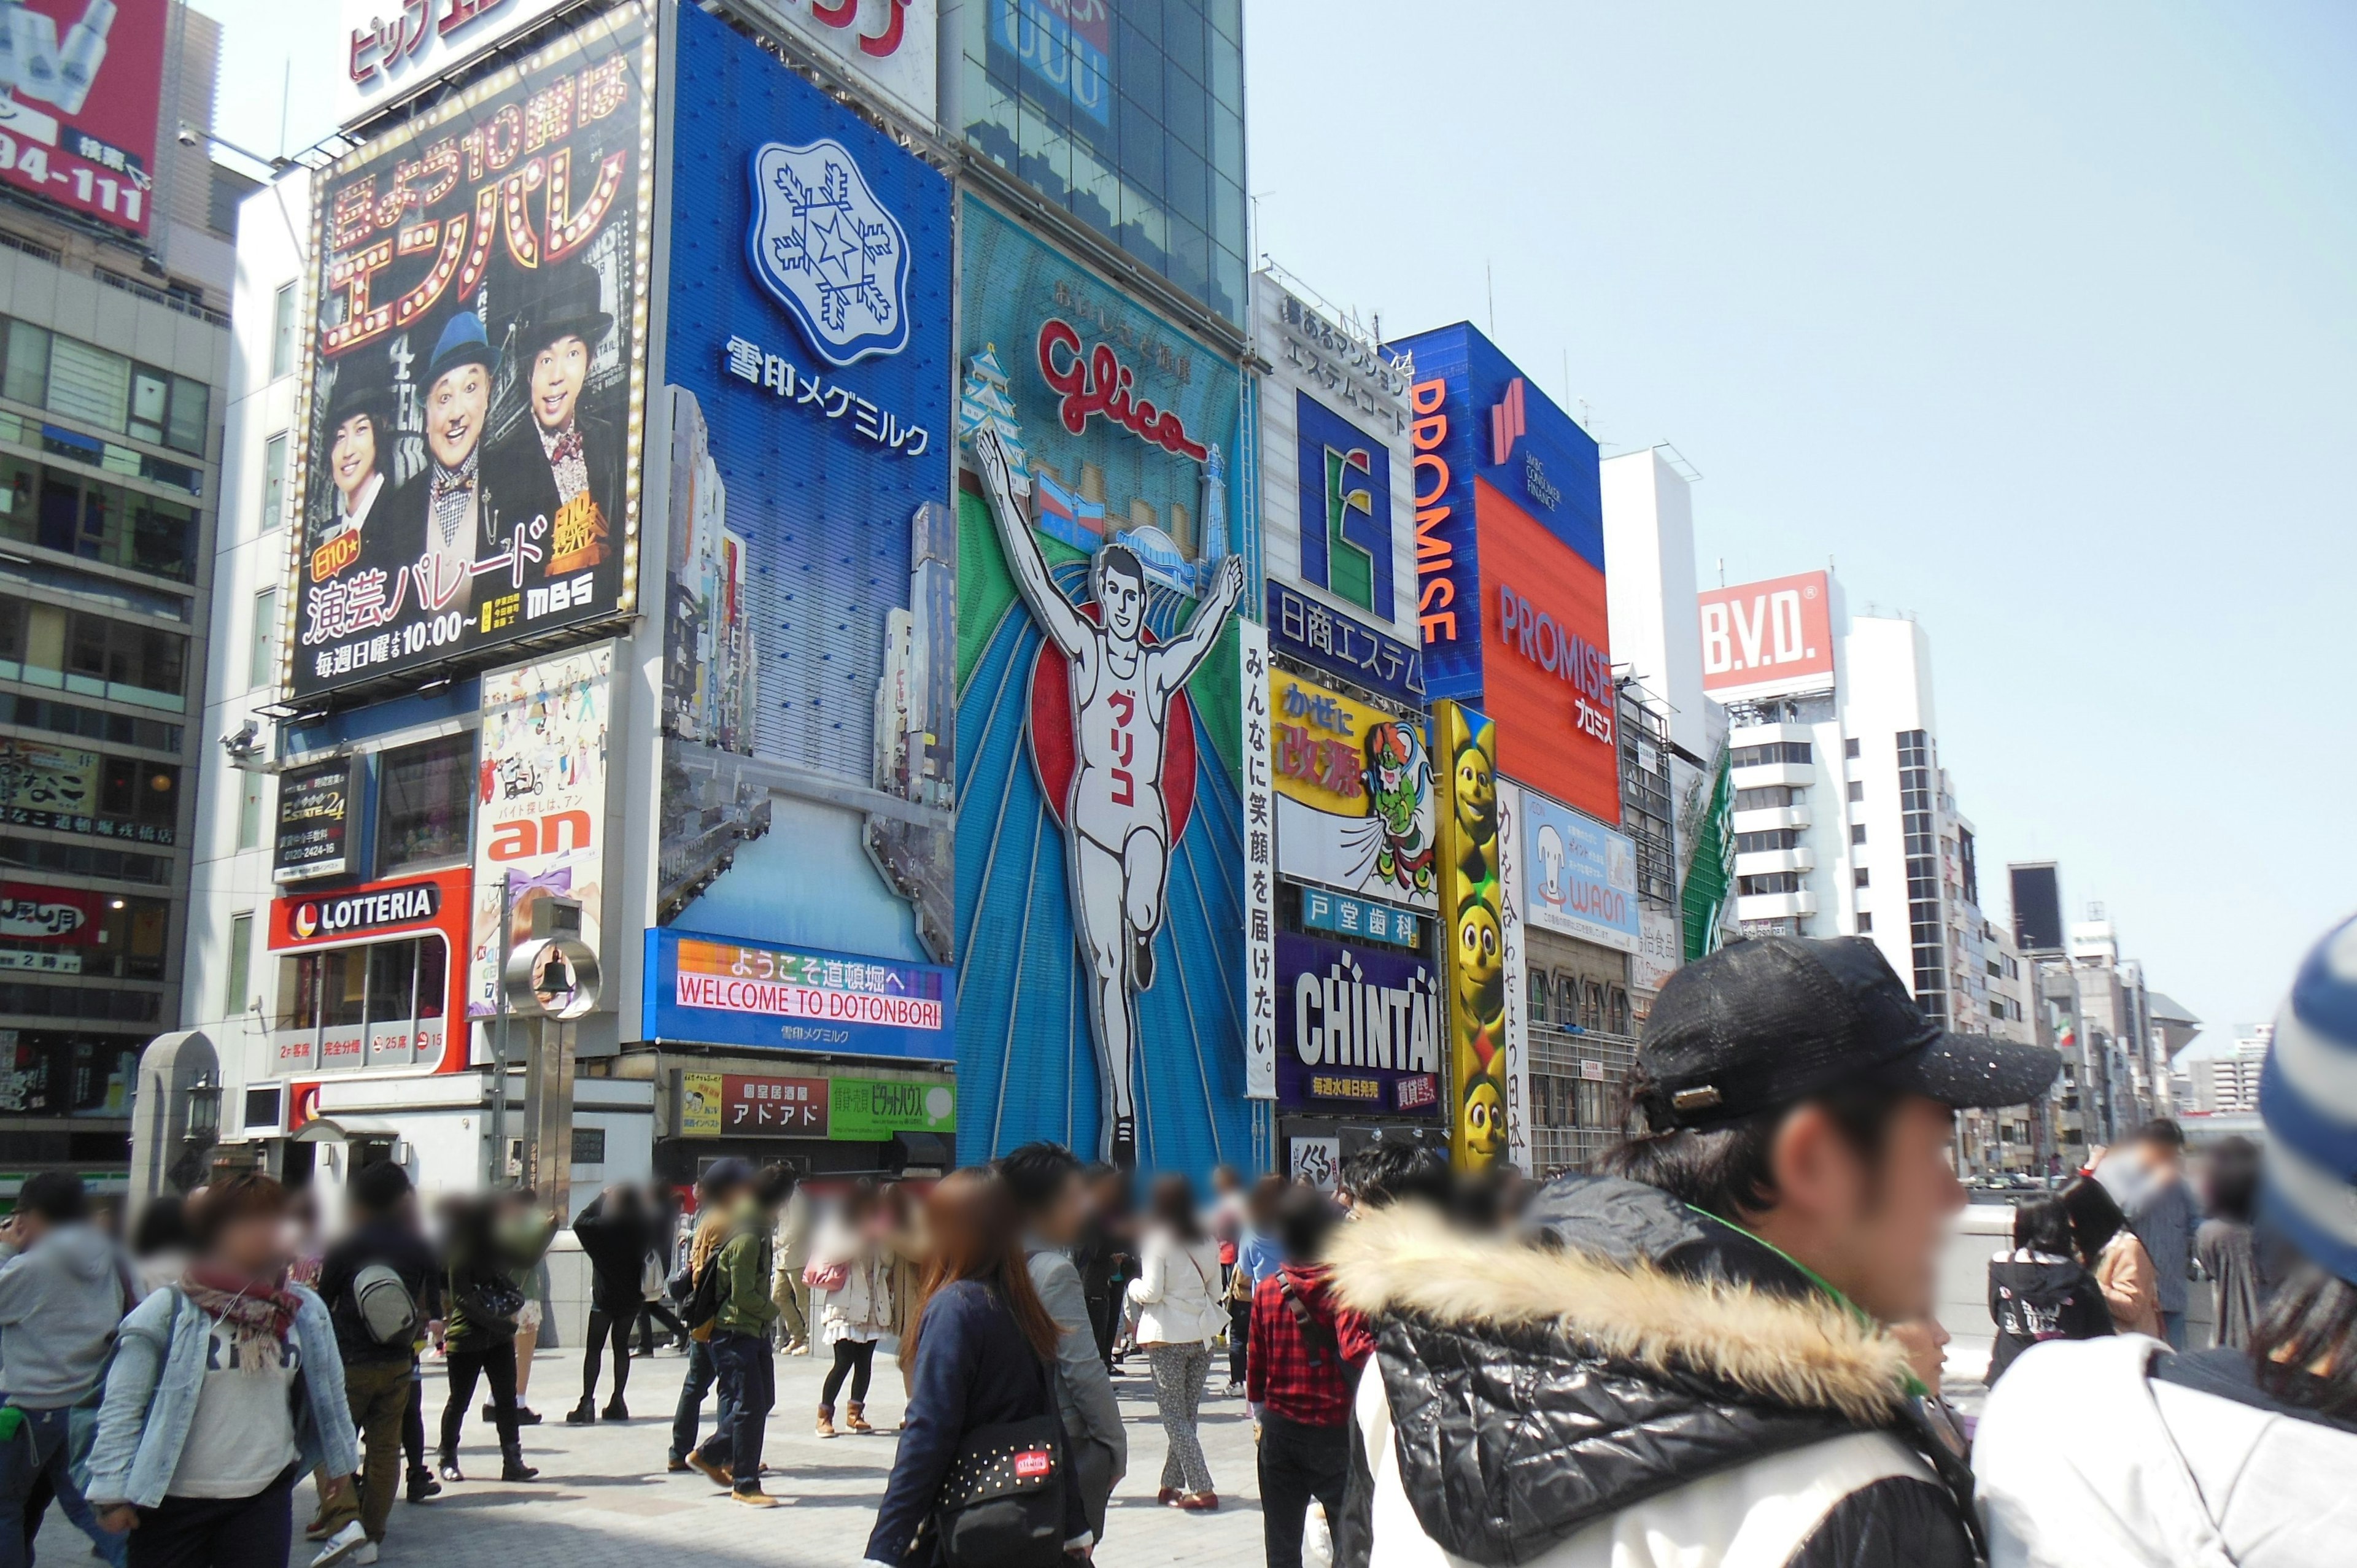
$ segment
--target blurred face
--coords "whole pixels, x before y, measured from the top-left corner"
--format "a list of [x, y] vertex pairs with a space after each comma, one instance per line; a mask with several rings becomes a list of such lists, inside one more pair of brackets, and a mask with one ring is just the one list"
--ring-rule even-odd
[[1924, 1097], [1903, 1099], [1889, 1122], [1878, 1155], [1862, 1155], [1842, 1133], [1831, 1115], [1819, 1106], [1805, 1103], [1790, 1112], [1775, 1135], [1770, 1160], [1778, 1196], [1774, 1208], [1756, 1219], [1752, 1229], [1838, 1289], [1861, 1309], [1888, 1324], [1930, 1316], [1935, 1302], [1936, 1270], [1950, 1216], [1964, 1206], [1965, 1196], [1946, 1159], [1955, 1123], [1952, 1110]]
[[567, 336], [538, 350], [531, 368], [532, 407], [536, 422], [545, 430], [560, 430], [573, 420], [589, 365], [589, 346], [580, 338]]
[[483, 365], [467, 364], [455, 367], [435, 381], [427, 393], [426, 425], [427, 442], [436, 460], [447, 467], [460, 467], [478, 445], [488, 407], [490, 373]]
[[1952, 1337], [1936, 1317], [1925, 1317], [1891, 1324], [1889, 1331], [1906, 1349], [1910, 1370], [1934, 1395], [1940, 1392], [1944, 1364], [1944, 1353]]
[[1078, 1238], [1089, 1208], [1090, 1194], [1078, 1172], [1069, 1175], [1053, 1198], [1043, 1207], [1037, 1218], [1036, 1228], [1049, 1245], [1067, 1246]]
[[330, 466], [333, 483], [348, 502], [352, 500], [370, 477], [376, 472], [378, 460], [374, 423], [369, 415], [361, 414], [348, 418], [337, 427], [330, 453]]
[[240, 1215], [224, 1224], [210, 1250], [210, 1260], [231, 1272], [252, 1278], [266, 1278], [283, 1271], [291, 1256], [287, 1242], [288, 1229], [286, 1216], [263, 1211]]

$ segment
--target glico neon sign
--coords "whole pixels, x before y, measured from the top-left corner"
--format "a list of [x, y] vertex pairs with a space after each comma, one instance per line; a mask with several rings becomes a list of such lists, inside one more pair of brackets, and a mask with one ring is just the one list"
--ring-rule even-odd
[[1049, 387], [1061, 394], [1058, 413], [1064, 427], [1077, 436], [1084, 432], [1091, 415], [1103, 414], [1150, 444], [1203, 463], [1209, 449], [1188, 433], [1179, 415], [1132, 394], [1134, 372], [1120, 360], [1111, 344], [1100, 343], [1084, 355], [1080, 332], [1063, 319], [1051, 317], [1042, 324], [1038, 339], [1038, 359], [1042, 376]]

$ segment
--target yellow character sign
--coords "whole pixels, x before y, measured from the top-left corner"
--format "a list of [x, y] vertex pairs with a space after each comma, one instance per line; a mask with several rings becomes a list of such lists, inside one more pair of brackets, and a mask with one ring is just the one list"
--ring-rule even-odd
[[1488, 1169], [1505, 1156], [1506, 1073], [1495, 725], [1486, 715], [1449, 700], [1434, 703], [1435, 766], [1443, 791], [1438, 827], [1440, 913], [1445, 932], [1452, 1091], [1452, 1147], [1454, 1166], [1464, 1173]]

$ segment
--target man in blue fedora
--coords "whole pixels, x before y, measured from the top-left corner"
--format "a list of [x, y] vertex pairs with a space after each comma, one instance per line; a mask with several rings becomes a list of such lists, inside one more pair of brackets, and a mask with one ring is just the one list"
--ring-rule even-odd
[[479, 315], [461, 310], [443, 327], [427, 371], [424, 403], [428, 466], [396, 492], [392, 511], [400, 523], [378, 542], [392, 558], [371, 554], [371, 564], [412, 572], [412, 602], [431, 616], [468, 609], [475, 561], [495, 552], [499, 519], [481, 462], [481, 451], [499, 355], [488, 340]]

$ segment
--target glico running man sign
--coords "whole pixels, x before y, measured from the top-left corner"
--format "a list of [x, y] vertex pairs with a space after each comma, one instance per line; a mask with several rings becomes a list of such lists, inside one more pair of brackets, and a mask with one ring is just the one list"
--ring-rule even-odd
[[652, 146], [653, 30], [643, 3], [626, 4], [353, 153], [319, 179], [307, 390], [301, 416], [285, 655], [287, 689], [296, 699], [356, 688], [626, 617], [635, 605]]

